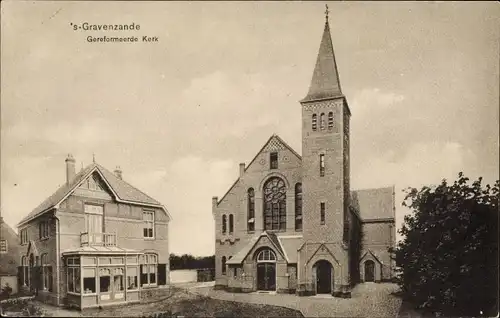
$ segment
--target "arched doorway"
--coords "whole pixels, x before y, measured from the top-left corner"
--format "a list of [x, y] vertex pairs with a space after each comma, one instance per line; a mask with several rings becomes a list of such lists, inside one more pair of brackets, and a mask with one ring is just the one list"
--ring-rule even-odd
[[364, 264], [365, 278], [365, 282], [374, 282], [375, 278], [375, 264], [373, 260], [366, 260]]
[[316, 294], [330, 294], [332, 291], [333, 279], [332, 270], [332, 266], [328, 261], [324, 260], [320, 260], [315, 264], [316, 272]]
[[268, 248], [267, 248], [260, 251], [256, 257], [257, 267], [257, 289], [264, 291], [276, 291], [276, 256], [274, 252]]

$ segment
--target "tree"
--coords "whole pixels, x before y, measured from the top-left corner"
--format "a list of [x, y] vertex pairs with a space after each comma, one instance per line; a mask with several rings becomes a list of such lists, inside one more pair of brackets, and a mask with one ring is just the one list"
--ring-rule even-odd
[[405, 217], [403, 227], [398, 231], [404, 237], [393, 252], [397, 264], [401, 269], [398, 282], [405, 296], [418, 307], [443, 315], [489, 315], [496, 315], [498, 311], [498, 205], [500, 181], [496, 181], [493, 187], [487, 185], [483, 188], [481, 184], [482, 178], [468, 185], [469, 179], [459, 172], [458, 179], [449, 185], [444, 179], [438, 187], [408, 188], [403, 205], [409, 207], [413, 212]]

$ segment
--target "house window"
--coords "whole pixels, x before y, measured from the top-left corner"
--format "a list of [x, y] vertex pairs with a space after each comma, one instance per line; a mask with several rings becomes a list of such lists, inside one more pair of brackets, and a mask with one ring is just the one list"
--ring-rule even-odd
[[[88, 235], [89, 239], [89, 243], [102, 243], [103, 239], [101, 234], [103, 233], [103, 212], [104, 208], [100, 205], [86, 204], [84, 206], [86, 228], [86, 232], [93, 235]], [[99, 234], [95, 236], [94, 234]]]
[[274, 152], [270, 153], [270, 169], [278, 169], [278, 154], [277, 152]]
[[231, 235], [234, 231], [234, 219], [233, 214], [230, 214], [229, 217], [229, 232]]
[[286, 230], [286, 186], [284, 182], [281, 178], [277, 177], [273, 177], [268, 180], [265, 184], [263, 193], [264, 197], [264, 230]]
[[154, 211], [143, 211], [143, 217], [144, 227], [143, 232], [144, 238], [154, 238], [155, 217]]
[[80, 260], [77, 256], [73, 258], [68, 258], [67, 261], [67, 291], [70, 293], [76, 293], [80, 294], [81, 291], [80, 286]]
[[44, 221], [39, 222], [39, 237], [40, 239], [44, 239], [49, 237], [49, 224], [50, 224], [48, 220], [44, 220]]
[[237, 267], [234, 267], [233, 270], [233, 277], [236, 278], [237, 276]]
[[325, 157], [324, 159], [325, 155], [323, 154], [321, 154], [320, 157], [320, 177], [324, 177], [325, 173]]
[[83, 288], [84, 294], [95, 294], [96, 292], [96, 269], [94, 268], [84, 268], [83, 271]]
[[0, 240], [0, 253], [7, 253], [8, 251], [8, 245], [7, 240]]
[[28, 235], [27, 229], [24, 229], [20, 230], [21, 245], [23, 245], [27, 244], [29, 240]]
[[137, 271], [137, 267], [127, 267], [127, 290], [134, 290], [138, 289], [138, 284], [137, 280], [138, 278]]
[[48, 256], [46, 253], [41, 255], [42, 278], [42, 288], [45, 290], [52, 291], [52, 268], [49, 263]]
[[227, 231], [227, 217], [226, 215], [222, 215], [222, 232], [224, 235]]
[[312, 130], [315, 131], [317, 130], [317, 116], [318, 115], [314, 114], [312, 116]]
[[325, 129], [325, 114], [323, 113], [321, 113], [320, 118], [320, 129], [323, 130]]
[[99, 271], [99, 277], [100, 293], [106, 293], [111, 291], [111, 270], [107, 268], [100, 268]]
[[295, 230], [297, 231], [301, 231], [302, 229], [302, 187], [301, 183], [297, 183], [295, 186]]
[[116, 294], [116, 292], [120, 292], [124, 290], [124, 268], [114, 268], [113, 275], [113, 290]]
[[334, 125], [333, 116], [333, 112], [329, 112], [328, 115], [328, 128], [329, 130], [333, 129], [333, 123]]
[[222, 275], [226, 275], [226, 258], [224, 255], [221, 260], [222, 274]]
[[322, 225], [325, 224], [325, 204], [326, 203], [322, 202], [320, 204], [320, 213], [321, 223]]
[[157, 282], [156, 278], [157, 278], [157, 254], [146, 254], [141, 257], [141, 286], [156, 286]]
[[249, 232], [253, 232], [255, 229], [255, 196], [254, 189], [250, 188], [247, 193], [248, 209], [248, 228], [247, 228]]

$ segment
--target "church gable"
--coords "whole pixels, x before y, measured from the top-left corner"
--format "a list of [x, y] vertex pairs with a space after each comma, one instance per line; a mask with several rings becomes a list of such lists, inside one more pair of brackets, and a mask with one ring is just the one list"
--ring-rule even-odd
[[296, 152], [277, 135], [272, 135], [253, 159], [244, 171], [247, 173], [262, 172], [267, 171], [288, 169], [301, 167], [301, 156]]

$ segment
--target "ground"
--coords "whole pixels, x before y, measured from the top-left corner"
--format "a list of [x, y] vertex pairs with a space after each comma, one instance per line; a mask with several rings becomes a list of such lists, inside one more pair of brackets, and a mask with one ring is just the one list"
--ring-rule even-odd
[[[82, 312], [62, 309], [39, 303], [36, 303], [47, 316], [100, 316], [108, 317], [115, 316], [146, 316], [162, 312], [167, 312], [171, 315], [191, 317], [236, 317], [240, 316], [265, 317], [363, 317], [396, 317], [400, 316], [401, 299], [395, 295], [399, 288], [394, 284], [379, 284], [371, 283], [361, 284], [354, 288], [351, 299], [334, 298], [328, 295], [322, 296], [305, 297], [283, 294], [230, 293], [213, 289], [213, 284], [201, 284], [186, 284], [172, 288], [173, 291], [171, 297], [158, 301], [128, 306], [110, 307], [101, 310], [95, 309]], [[401, 317], [419, 317], [405, 313]]]

